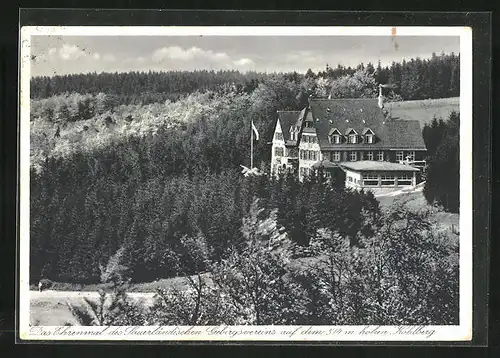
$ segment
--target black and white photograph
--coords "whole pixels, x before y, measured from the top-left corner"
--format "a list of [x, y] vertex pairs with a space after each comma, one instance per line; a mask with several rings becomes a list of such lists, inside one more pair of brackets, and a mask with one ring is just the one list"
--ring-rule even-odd
[[421, 341], [471, 340], [472, 321], [472, 36], [469, 28], [461, 27], [77, 27], [21, 27], [20, 318], [20, 337], [27, 340], [220, 340]]

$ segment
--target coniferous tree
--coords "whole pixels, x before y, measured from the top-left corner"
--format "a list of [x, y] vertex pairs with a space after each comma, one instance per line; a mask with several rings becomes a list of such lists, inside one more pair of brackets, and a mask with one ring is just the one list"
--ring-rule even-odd
[[436, 203], [443, 206], [447, 211], [455, 212], [459, 212], [459, 185], [460, 181], [459, 142], [459, 113], [452, 112], [445, 124], [444, 132], [441, 140], [436, 150], [436, 153], [428, 166], [427, 178], [424, 190], [424, 194], [428, 202], [432, 204]]

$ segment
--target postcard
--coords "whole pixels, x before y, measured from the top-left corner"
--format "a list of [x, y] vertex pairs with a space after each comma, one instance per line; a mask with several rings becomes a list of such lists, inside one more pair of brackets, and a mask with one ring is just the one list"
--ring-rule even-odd
[[317, 26], [59, 26], [21, 26], [20, 99], [19, 337], [23, 341], [103, 340], [162, 341], [336, 341], [467, 341], [472, 339], [472, 29], [467, 27]]

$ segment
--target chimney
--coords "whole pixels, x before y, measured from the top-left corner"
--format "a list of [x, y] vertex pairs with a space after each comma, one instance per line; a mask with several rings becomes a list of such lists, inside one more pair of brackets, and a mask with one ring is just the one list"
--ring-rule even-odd
[[382, 85], [379, 85], [379, 92], [378, 101], [378, 105], [382, 110], [384, 107], [384, 99], [382, 93]]

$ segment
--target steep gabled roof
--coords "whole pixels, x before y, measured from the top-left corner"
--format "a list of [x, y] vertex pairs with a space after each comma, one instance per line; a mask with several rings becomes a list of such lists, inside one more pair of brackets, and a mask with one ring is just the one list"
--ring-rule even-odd
[[305, 118], [307, 107], [303, 109], [302, 109], [299, 114], [297, 124], [298, 126], [299, 122], [302, 122]]
[[[418, 121], [404, 120], [393, 120], [386, 118], [383, 112], [378, 105], [377, 99], [310, 99], [310, 108], [315, 121], [315, 125], [319, 144], [322, 150], [345, 149], [389, 149], [404, 148], [426, 150]], [[372, 144], [365, 143], [347, 144], [334, 144], [329, 142], [328, 135], [333, 128], [337, 128], [341, 133], [345, 133], [352, 128], [359, 133], [364, 131], [366, 128], [370, 128], [377, 138], [376, 142]]]
[[283, 135], [286, 145], [294, 145], [298, 142], [290, 140], [290, 128], [296, 125], [301, 111], [277, 111], [279, 122], [280, 122]]
[[331, 128], [329, 132], [327, 133], [330, 135], [335, 134], [333, 133], [338, 133], [338, 135], [341, 135], [340, 131], [336, 128]]

